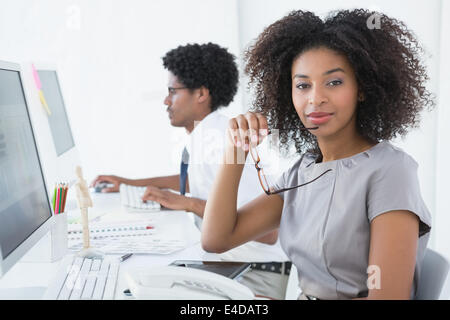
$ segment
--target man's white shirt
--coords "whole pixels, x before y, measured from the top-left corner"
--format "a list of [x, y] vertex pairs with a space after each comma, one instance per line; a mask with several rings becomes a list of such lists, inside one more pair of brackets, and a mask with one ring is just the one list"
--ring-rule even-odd
[[[211, 189], [223, 158], [226, 140], [226, 134], [229, 118], [215, 110], [204, 118], [204, 119], [196, 124], [188, 139], [186, 146], [189, 156], [188, 177], [190, 193], [191, 197], [207, 200]], [[252, 241], [221, 254], [221, 256], [224, 260], [245, 261], [287, 261], [288, 259], [281, 247], [278, 240], [275, 245], [269, 245]], [[239, 207], [252, 200], [263, 193], [253, 162], [251, 157], [247, 157], [240, 182], [238, 193], [237, 205]], [[202, 219], [195, 215], [196, 224], [200, 229]]]

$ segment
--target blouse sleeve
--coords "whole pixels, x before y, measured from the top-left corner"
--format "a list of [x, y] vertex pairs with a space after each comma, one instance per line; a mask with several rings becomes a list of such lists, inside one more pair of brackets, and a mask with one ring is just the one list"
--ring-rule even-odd
[[[299, 181], [295, 181], [298, 176], [299, 171], [301, 170], [302, 164], [305, 164], [308, 159], [309, 154], [304, 154], [304, 155], [300, 157], [297, 161], [294, 162], [292, 166], [285, 171], [276, 179], [274, 184], [271, 186], [276, 190], [278, 190], [286, 188], [295, 185]], [[282, 192], [277, 194], [280, 196], [283, 200], [285, 200], [285, 196], [284, 198], [285, 192]]]
[[418, 166], [416, 161], [406, 154], [402, 154], [400, 158], [382, 167], [373, 175], [369, 185], [367, 204], [368, 218], [370, 222], [376, 217], [389, 211], [398, 210], [406, 210], [411, 212], [418, 216], [420, 220], [419, 227], [419, 237], [429, 232], [431, 228], [431, 216], [422, 198], [418, 178], [417, 170]]
[[[286, 184], [286, 176], [287, 178], [290, 174], [290, 170], [291, 172], [292, 168], [289, 168], [289, 169], [282, 173], [276, 180], [272, 187], [276, 190], [279, 190], [285, 188]], [[278, 194], [284, 201], [284, 192], [280, 192], [282, 193], [278, 193]]]

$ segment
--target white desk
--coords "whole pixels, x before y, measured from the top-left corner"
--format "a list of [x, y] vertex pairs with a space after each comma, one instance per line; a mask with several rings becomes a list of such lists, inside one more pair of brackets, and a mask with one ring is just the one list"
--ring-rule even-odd
[[[201, 249], [200, 238], [200, 232], [194, 224], [191, 212], [165, 210], [152, 213], [128, 213], [120, 206], [120, 195], [117, 193], [110, 194], [92, 194], [94, 207], [89, 209], [89, 214], [93, 216], [102, 215], [100, 219], [110, 221], [110, 219], [116, 221], [154, 217], [164, 225], [164, 232], [170, 230], [182, 235], [187, 240], [188, 244], [187, 248], [171, 254], [165, 255], [147, 254], [149, 255], [135, 255], [121, 263], [119, 275], [116, 288], [116, 299], [124, 299], [123, 291], [128, 288], [123, 276], [125, 271], [135, 267], [147, 267], [161, 265], [167, 265], [176, 260], [186, 259], [197, 260], [220, 260], [216, 254], [208, 253]], [[58, 269], [60, 261], [49, 263], [33, 263], [19, 261], [0, 281], [0, 289], [11, 288], [21, 288], [38, 287], [42, 289], [34, 292], [30, 290], [23, 290], [23, 292], [27, 292], [28, 296], [22, 296], [24, 298], [39, 299], [43, 289], [47, 287], [52, 280]], [[68, 204], [70, 210], [76, 210], [76, 203], [72, 202]], [[70, 216], [77, 211], [68, 213]], [[14, 296], [14, 298], [23, 298], [19, 296]]]

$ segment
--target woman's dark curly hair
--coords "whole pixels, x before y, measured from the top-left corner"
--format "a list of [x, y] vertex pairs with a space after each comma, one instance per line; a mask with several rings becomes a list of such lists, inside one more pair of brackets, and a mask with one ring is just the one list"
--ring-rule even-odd
[[[344, 55], [353, 67], [359, 88], [365, 98], [357, 107], [357, 131], [370, 141], [390, 140], [398, 135], [405, 136], [409, 127], [417, 127], [419, 122], [419, 114], [425, 106], [434, 107], [433, 95], [429, 93], [425, 87], [425, 83], [428, 78], [426, 71], [420, 60], [419, 55], [423, 51], [413, 33], [407, 29], [404, 23], [383, 14], [360, 9], [333, 12], [323, 21], [311, 12], [293, 11], [280, 20], [267, 27], [245, 53], [246, 66], [245, 71], [250, 77], [249, 87], [254, 87], [256, 97], [253, 103], [252, 111], [261, 112], [267, 117], [270, 129], [278, 129], [283, 150], [287, 151], [292, 140], [298, 153], [312, 151], [320, 155], [316, 137], [306, 130], [295, 130], [294, 128], [304, 127], [293, 105], [291, 91], [291, 66], [297, 56], [309, 49], [325, 47]], [[372, 21], [378, 21], [380, 28], [369, 28]], [[375, 14], [378, 20], [373, 20]]]
[[239, 78], [239, 74], [237, 66], [235, 62], [235, 57], [224, 48], [212, 43], [206, 44], [188, 44], [184, 46], [180, 46], [166, 53], [163, 59], [163, 63], [164, 67], [173, 73], [183, 85], [191, 89], [196, 89], [203, 86], [209, 89], [212, 98], [211, 107], [212, 112], [223, 106], [227, 106], [233, 99], [237, 91]]

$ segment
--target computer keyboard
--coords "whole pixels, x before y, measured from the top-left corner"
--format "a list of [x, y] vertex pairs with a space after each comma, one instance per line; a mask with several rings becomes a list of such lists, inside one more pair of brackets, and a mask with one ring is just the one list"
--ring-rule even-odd
[[80, 257], [73, 255], [68, 255], [61, 262], [56, 276], [48, 287], [43, 299], [48, 300], [110, 300], [114, 299], [115, 292], [120, 263], [118, 260], [102, 259], [91, 259]]
[[121, 202], [123, 206], [127, 209], [131, 211], [152, 211], [159, 210], [161, 207], [159, 203], [153, 201], [149, 201], [143, 202], [141, 197], [142, 197], [147, 187], [130, 186], [132, 185], [121, 184], [120, 187]]

